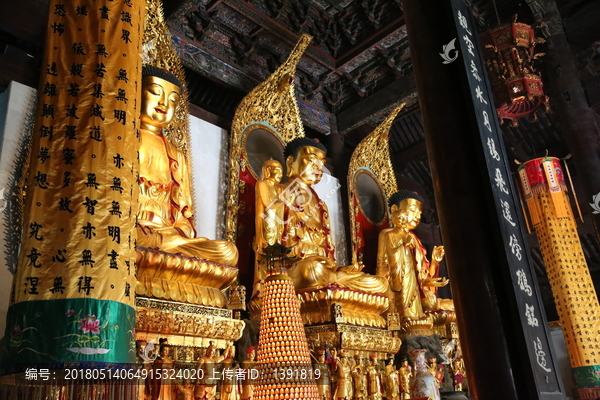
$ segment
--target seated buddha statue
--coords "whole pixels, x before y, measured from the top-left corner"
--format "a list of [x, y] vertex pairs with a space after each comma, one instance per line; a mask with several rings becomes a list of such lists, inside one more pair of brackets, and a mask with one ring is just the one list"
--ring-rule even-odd
[[322, 179], [326, 153], [326, 147], [316, 140], [305, 138], [298, 138], [291, 141], [286, 147], [284, 153], [288, 179], [278, 199], [283, 203], [283, 228], [281, 244], [292, 249], [288, 256], [298, 259], [288, 272], [298, 290], [305, 289], [318, 289], [334, 284], [351, 289], [380, 294], [386, 293], [389, 284], [384, 277], [364, 274], [359, 266], [338, 267], [335, 263], [335, 249], [331, 236], [331, 228], [327, 206], [319, 197], [313, 188]]
[[163, 134], [163, 129], [171, 122], [182, 91], [182, 84], [175, 76], [157, 67], [146, 65], [143, 69], [140, 128], [139, 175], [139, 208], [137, 228], [138, 233], [137, 246], [156, 249], [169, 253], [177, 253], [190, 257], [195, 257], [235, 267], [238, 257], [237, 247], [230, 242], [197, 237], [192, 221], [193, 217], [190, 186], [191, 182], [185, 155], [170, 142]]
[[389, 200], [391, 217], [393, 228], [382, 230], [379, 236], [377, 263], [377, 275], [384, 277], [389, 280], [393, 299], [389, 312], [399, 312], [403, 319], [416, 320], [424, 318], [424, 312], [440, 310], [454, 311], [452, 300], [437, 298], [437, 288], [447, 285], [449, 281], [445, 278], [438, 277], [440, 263], [444, 255], [444, 250], [442, 246], [437, 246], [433, 249], [431, 263], [426, 258], [426, 250], [413, 232], [420, 222], [423, 200], [419, 194], [406, 190], [393, 194]]

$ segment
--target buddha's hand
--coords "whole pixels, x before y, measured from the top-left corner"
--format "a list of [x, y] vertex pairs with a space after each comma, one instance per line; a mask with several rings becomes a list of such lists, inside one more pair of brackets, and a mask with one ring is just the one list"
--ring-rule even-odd
[[432, 252], [432, 261], [437, 261], [438, 263], [441, 262], [445, 254], [445, 251], [443, 246], [435, 246]]
[[364, 266], [363, 262], [360, 261], [354, 264], [351, 264], [342, 269], [346, 272], [359, 272], [363, 270]]
[[446, 286], [449, 282], [448, 278], [442, 277], [439, 277], [435, 278], [427, 278], [423, 280], [423, 286], [432, 287], [441, 287]]

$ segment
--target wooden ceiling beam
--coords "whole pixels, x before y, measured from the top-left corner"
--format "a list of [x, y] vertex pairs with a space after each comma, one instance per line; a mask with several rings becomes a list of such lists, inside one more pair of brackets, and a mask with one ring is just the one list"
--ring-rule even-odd
[[406, 98], [411, 96], [416, 95], [416, 87], [413, 72], [401, 77], [389, 85], [356, 104], [341, 112], [337, 116], [337, 122], [338, 132], [345, 133], [361, 125], [372, 123], [373, 118], [381, 117], [381, 110], [388, 110], [391, 105], [397, 104]]

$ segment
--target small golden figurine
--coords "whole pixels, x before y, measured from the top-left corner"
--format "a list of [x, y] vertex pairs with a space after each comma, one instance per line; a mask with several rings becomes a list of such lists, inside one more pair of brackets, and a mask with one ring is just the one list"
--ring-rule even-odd
[[163, 130], [171, 122], [182, 91], [181, 82], [173, 75], [155, 66], [144, 66], [142, 73], [142, 94], [140, 123], [139, 178], [139, 209], [137, 223], [138, 229], [137, 246], [162, 250], [169, 253], [181, 253], [187, 256], [200, 258], [235, 267], [238, 257], [237, 247], [229, 242], [196, 237], [196, 232], [192, 223], [192, 201], [187, 161], [184, 154], [172, 144], [163, 134]]
[[401, 396], [399, 397], [403, 400], [409, 399], [411, 398], [410, 393], [410, 381], [412, 377], [412, 369], [409, 364], [407, 359], [402, 359], [401, 366], [398, 372], [400, 387]]
[[220, 396], [220, 400], [240, 400], [240, 394], [238, 388], [238, 382], [235, 375], [236, 362], [235, 361], [235, 349], [234, 345], [230, 345], [225, 351], [223, 355], [224, 359], [223, 362], [223, 369], [221, 383]]
[[352, 378], [350, 373], [351, 369], [350, 365], [347, 359], [343, 350], [340, 350], [337, 359], [334, 361], [337, 374], [337, 380], [333, 400], [348, 400], [352, 399]]
[[371, 400], [381, 400], [382, 397], [380, 376], [376, 363], [378, 358], [374, 355], [370, 355], [370, 363], [367, 367], [366, 372], [368, 383], [367, 387], [368, 399]]
[[208, 347], [205, 352], [205, 355], [198, 360], [196, 369], [201, 370], [202, 378], [198, 380], [195, 390], [195, 397], [204, 400], [216, 400], [217, 384], [217, 379], [218, 375], [215, 373], [217, 370], [216, 365], [224, 360], [226, 356], [215, 356], [216, 348], [213, 341], [210, 341]]
[[393, 357], [389, 359], [388, 363], [385, 367], [385, 378], [386, 396], [387, 400], [399, 400], [400, 398], [399, 376], [399, 372], [393, 364], [394, 360]]
[[444, 373], [444, 369], [442, 365], [437, 363], [437, 358], [435, 357], [430, 357], [428, 358], [427, 359], [428, 369], [431, 374], [436, 378], [438, 384], [438, 388], [440, 388], [443, 382]]
[[454, 391], [463, 391], [463, 382], [465, 378], [465, 371], [464, 362], [462, 358], [457, 358], [452, 361], [452, 370], [454, 378]]
[[241, 382], [241, 400], [251, 400], [253, 396], [254, 390], [254, 383], [252, 378], [251, 371], [255, 368], [256, 364], [255, 358], [256, 356], [256, 351], [254, 346], [249, 346], [246, 351], [246, 359], [242, 363], [242, 367], [245, 372], [245, 378], [243, 382]]
[[331, 400], [331, 389], [330, 385], [331, 379], [331, 373], [329, 368], [329, 364], [326, 363], [326, 358], [324, 349], [320, 348], [318, 351], [313, 367], [316, 371], [318, 369], [320, 372], [316, 381], [321, 400]]
[[355, 364], [352, 370], [351, 376], [352, 374], [353, 390], [354, 388], [352, 399], [355, 400], [365, 400], [367, 397], [367, 389], [366, 374], [361, 365], [360, 357], [357, 353], [354, 357]]

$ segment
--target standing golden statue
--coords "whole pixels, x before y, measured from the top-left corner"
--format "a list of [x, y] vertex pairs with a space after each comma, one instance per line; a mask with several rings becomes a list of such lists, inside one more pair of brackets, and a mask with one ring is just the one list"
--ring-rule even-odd
[[400, 387], [400, 393], [401, 391], [400, 397], [402, 400], [411, 399], [410, 392], [410, 382], [412, 378], [412, 370], [409, 364], [407, 359], [402, 359], [401, 366], [398, 372]]
[[343, 350], [340, 350], [338, 357], [334, 359], [335, 368], [337, 373], [337, 380], [333, 398], [335, 400], [351, 400], [353, 392], [352, 385], [351, 367], [347, 359]]
[[329, 364], [326, 363], [326, 357], [324, 349], [319, 349], [317, 356], [314, 361], [313, 367], [315, 371], [318, 369], [320, 373], [316, 379], [317, 386], [321, 400], [331, 400], [331, 389], [330, 385], [331, 377], [331, 373], [329, 368]]
[[447, 285], [449, 281], [445, 278], [438, 277], [439, 264], [443, 258], [444, 250], [442, 246], [437, 246], [433, 249], [431, 264], [426, 257], [426, 250], [412, 231], [420, 224], [423, 200], [417, 193], [404, 190], [391, 196], [389, 200], [391, 217], [393, 228], [383, 230], [379, 236], [377, 264], [377, 274], [390, 280], [393, 299], [390, 309], [401, 314], [403, 320], [419, 320], [425, 316], [424, 311], [432, 311], [442, 309], [453, 310], [452, 300], [442, 300], [437, 298], [437, 288]]
[[241, 384], [241, 400], [251, 400], [253, 396], [254, 390], [254, 384], [251, 371], [255, 368], [256, 364], [255, 357], [256, 359], [256, 351], [254, 346], [249, 346], [246, 351], [246, 359], [242, 363], [242, 367], [245, 373], [245, 378]]
[[236, 368], [235, 355], [235, 347], [231, 344], [225, 351], [223, 355], [224, 359], [222, 363], [222, 369], [223, 367], [220, 394], [220, 400], [240, 400], [240, 394], [238, 388], [238, 382], [235, 373]]
[[370, 363], [367, 367], [366, 372], [368, 383], [367, 388], [368, 400], [382, 400], [381, 385], [381, 377], [376, 365], [377, 360], [376, 356], [372, 355], [370, 357]]
[[282, 240], [284, 221], [284, 203], [279, 198], [283, 188], [280, 184], [283, 174], [283, 169], [281, 164], [275, 160], [268, 160], [263, 163], [262, 170], [262, 179], [256, 182], [255, 189], [255, 230], [254, 249], [256, 256], [254, 282], [253, 297], [261, 297], [264, 280], [267, 276], [267, 271], [266, 260], [263, 255], [263, 251], [266, 247], [271, 246]]
[[236, 247], [229, 242], [196, 237], [196, 232], [192, 223], [193, 212], [188, 167], [185, 155], [164, 136], [163, 129], [171, 122], [182, 91], [181, 82], [173, 75], [157, 67], [145, 66], [143, 70], [140, 128], [140, 145], [139, 158], [140, 162], [139, 187], [140, 191], [139, 202], [137, 246], [159, 249], [169, 253], [180, 253], [186, 256], [196, 257], [231, 266], [237, 265], [238, 253]]
[[326, 287], [330, 284], [335, 283], [341, 286], [372, 293], [385, 293], [388, 288], [387, 280], [381, 277], [364, 274], [358, 266], [338, 267], [335, 263], [335, 249], [331, 236], [331, 229], [327, 205], [321, 200], [312, 187], [322, 180], [324, 163], [326, 159], [326, 147], [316, 140], [306, 138], [296, 138], [285, 147], [285, 156], [288, 179], [279, 199], [283, 202], [285, 215], [282, 244], [293, 249], [288, 257], [296, 257], [298, 260], [290, 270], [289, 274], [297, 289], [314, 289]]
[[358, 354], [355, 354], [354, 359], [355, 364], [353, 368], [351, 373], [353, 385], [353, 391], [352, 400], [365, 400], [367, 397], [367, 387], [366, 376], [365, 372], [362, 367], [360, 357]]
[[215, 400], [217, 392], [217, 384], [218, 380], [217, 365], [225, 359], [226, 355], [215, 356], [216, 348], [213, 341], [210, 341], [203, 357], [200, 358], [197, 363], [197, 368], [201, 376], [199, 379], [195, 389], [195, 398], [205, 400]]
[[386, 392], [385, 390], [387, 400], [400, 400], [399, 372], [393, 364], [395, 358], [390, 358], [388, 363], [385, 367], [385, 382]]

